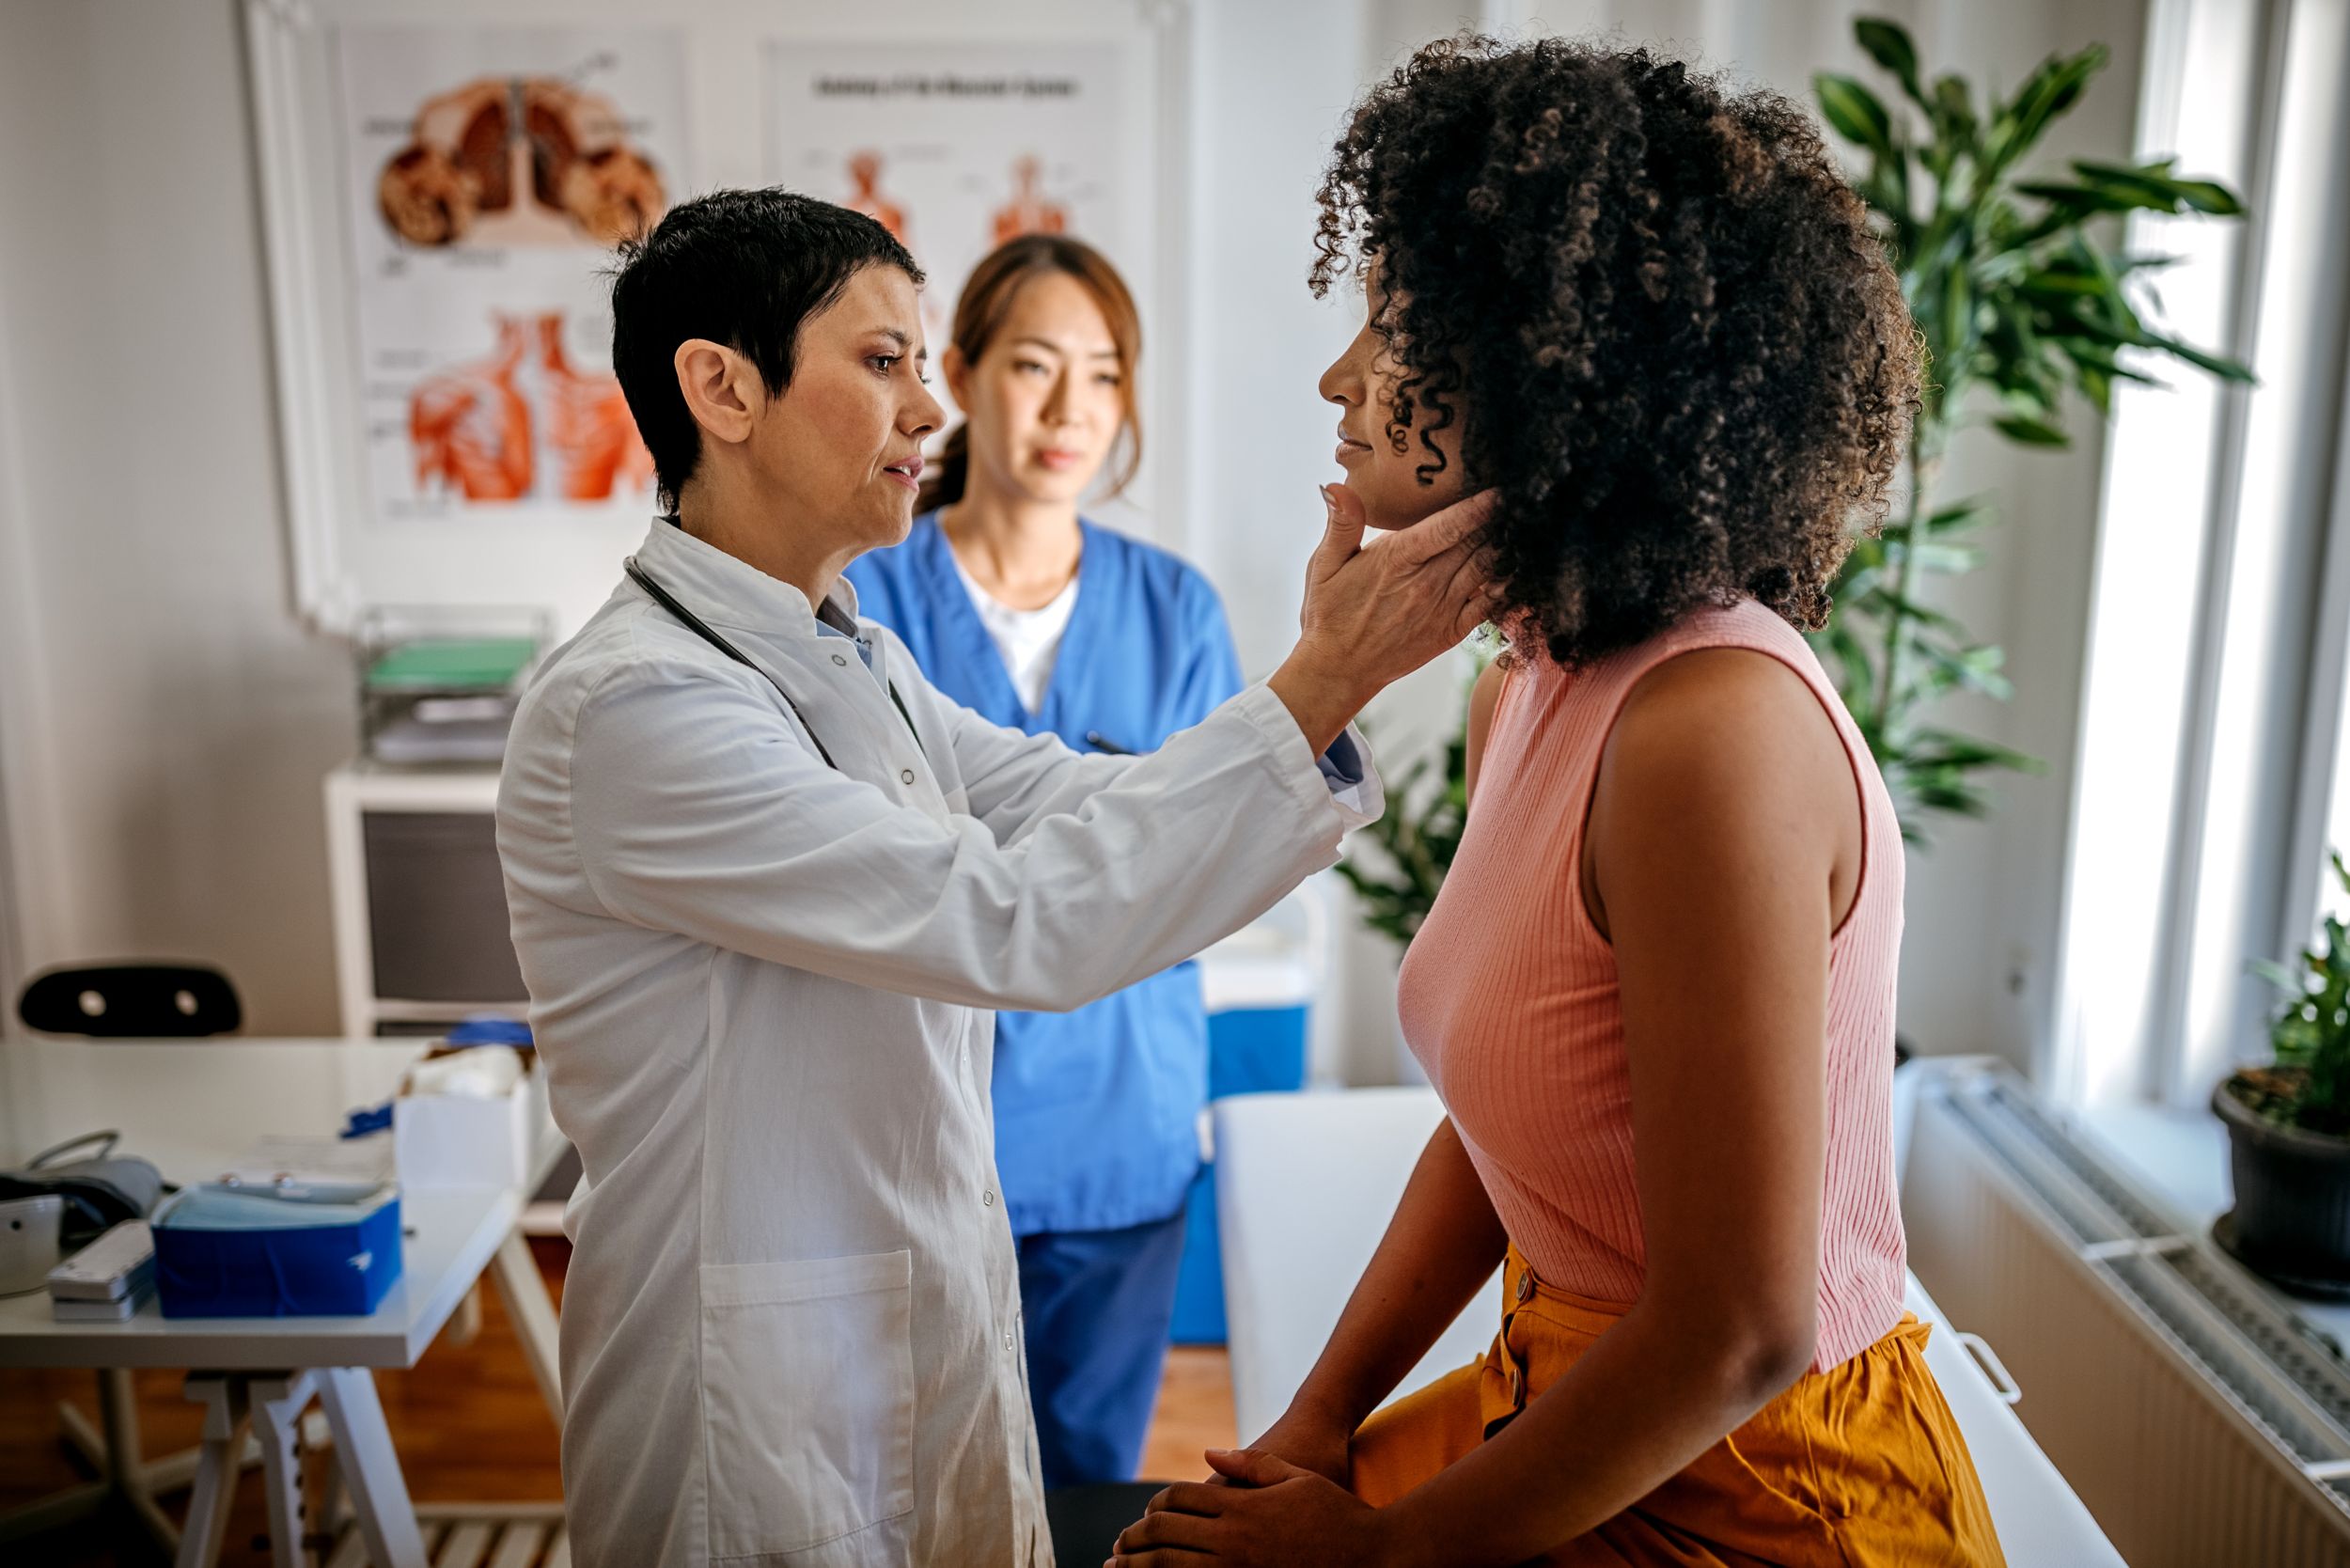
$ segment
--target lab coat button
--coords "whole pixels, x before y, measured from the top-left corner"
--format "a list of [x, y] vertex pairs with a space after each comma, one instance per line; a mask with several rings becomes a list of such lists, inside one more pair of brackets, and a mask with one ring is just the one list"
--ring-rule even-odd
[[1014, 1337], [1009, 1330], [1004, 1336], [1004, 1346], [1009, 1351], [1014, 1349]]
[[916, 776], [912, 769], [903, 769], [901, 773], [901, 782], [907, 785], [913, 785], [916, 780]]
[[845, 656], [836, 652], [832, 657], [834, 663], [838, 666], [845, 666], [848, 662]]
[[995, 1200], [995, 1196], [991, 1188], [983, 1192], [983, 1205], [992, 1207]]

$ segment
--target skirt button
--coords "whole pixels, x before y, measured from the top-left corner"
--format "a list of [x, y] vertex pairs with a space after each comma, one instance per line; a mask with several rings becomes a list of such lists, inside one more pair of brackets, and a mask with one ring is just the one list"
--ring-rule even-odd
[[1516, 1293], [1516, 1298], [1521, 1304], [1529, 1299], [1534, 1293], [1535, 1281], [1530, 1270], [1521, 1273]]

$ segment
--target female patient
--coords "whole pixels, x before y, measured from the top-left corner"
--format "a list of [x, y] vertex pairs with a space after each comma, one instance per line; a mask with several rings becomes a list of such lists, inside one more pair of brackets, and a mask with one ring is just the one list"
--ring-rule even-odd
[[[1473, 808], [1456, 863], [1402, 974], [1403, 1026], [1449, 1109], [1322, 1358], [1284, 1416], [1249, 1452], [1210, 1455], [1220, 1482], [1171, 1487], [1120, 1542], [1120, 1563], [1188, 1568], [1199, 1556], [1266, 1564], [1995, 1564], [2002, 1560], [1969, 1457], [1920, 1355], [1927, 1331], [1903, 1311], [1904, 1247], [1890, 1150], [1889, 1079], [1903, 888], [1902, 839], [1882, 778], [1800, 633], [1820, 623], [1854, 515], [1880, 516], [1917, 389], [1911, 326], [1878, 245], [1800, 110], [1640, 53], [1547, 40], [1516, 48], [1463, 40], [1424, 49], [1358, 108], [1324, 186], [1317, 289], [1348, 270], [1365, 275], [1370, 321], [1321, 387], [1340, 408], [1340, 460], [1373, 525], [1393, 525], [1480, 486], [1500, 495], [1485, 535], [1505, 587], [1509, 654], [1480, 685], [1470, 719]], [[1371, 1414], [1499, 1263], [1502, 1328], [1485, 1360]]]

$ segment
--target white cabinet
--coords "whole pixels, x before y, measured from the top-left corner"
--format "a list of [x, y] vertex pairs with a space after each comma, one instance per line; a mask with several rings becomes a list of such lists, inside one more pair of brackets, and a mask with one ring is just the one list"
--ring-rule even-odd
[[330, 875], [341, 1016], [345, 1035], [432, 1034], [471, 1013], [489, 1011], [525, 1017], [527, 1000], [511, 946], [493, 826], [498, 775], [494, 769], [397, 770], [356, 761], [331, 772], [325, 781]]

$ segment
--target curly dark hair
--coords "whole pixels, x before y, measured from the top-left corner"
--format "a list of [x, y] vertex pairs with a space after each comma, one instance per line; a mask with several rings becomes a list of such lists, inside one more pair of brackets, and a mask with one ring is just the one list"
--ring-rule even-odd
[[1423, 485], [1446, 465], [1432, 434], [1463, 417], [1459, 447], [1468, 486], [1496, 489], [1499, 503], [1486, 530], [1513, 651], [1540, 645], [1560, 665], [1581, 666], [1655, 635], [1693, 609], [1750, 595], [1804, 631], [1821, 626], [1855, 525], [1880, 525], [1919, 396], [1919, 343], [1882, 244], [1804, 110], [1777, 93], [1741, 90], [1645, 50], [1550, 39], [1512, 45], [1466, 35], [1424, 46], [1357, 105], [1321, 187], [1314, 293], [1375, 266], [1386, 305], [1375, 325], [1402, 367], [1385, 434], [1402, 455], [1418, 426]]

